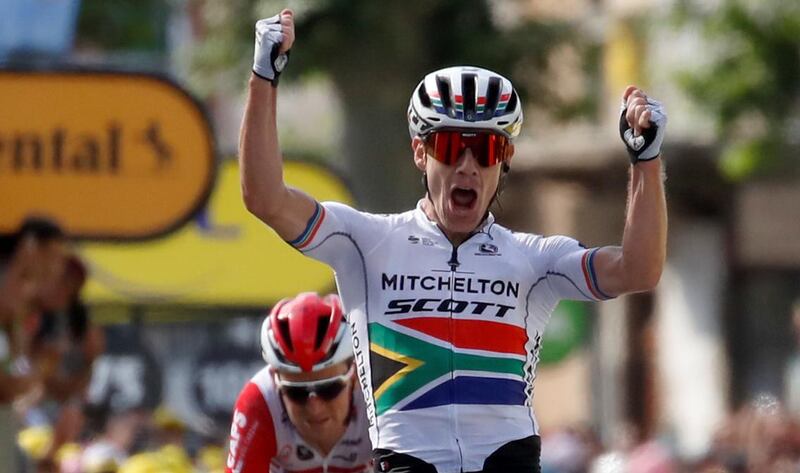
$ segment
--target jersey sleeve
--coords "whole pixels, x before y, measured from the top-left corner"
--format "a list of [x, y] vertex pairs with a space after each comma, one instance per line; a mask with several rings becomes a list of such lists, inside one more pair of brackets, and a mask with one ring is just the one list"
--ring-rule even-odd
[[383, 219], [379, 216], [359, 211], [347, 205], [335, 202], [318, 203], [314, 213], [309, 220], [305, 229], [297, 238], [287, 242], [303, 254], [329, 265], [334, 268], [337, 272], [350, 270], [354, 264], [361, 264], [364, 256], [385, 231], [386, 226], [382, 225]]
[[540, 250], [543, 256], [543, 260], [548, 262], [547, 273], [547, 281], [555, 295], [562, 299], [597, 301], [607, 300], [614, 297], [603, 291], [598, 282], [594, 266], [594, 258], [599, 248], [587, 248], [575, 239], [563, 236], [542, 238]]
[[242, 390], [237, 400], [231, 426], [229, 451], [227, 459], [225, 473], [266, 473], [270, 471], [270, 464], [277, 451], [277, 446], [273, 420], [267, 404], [256, 384], [249, 382]]

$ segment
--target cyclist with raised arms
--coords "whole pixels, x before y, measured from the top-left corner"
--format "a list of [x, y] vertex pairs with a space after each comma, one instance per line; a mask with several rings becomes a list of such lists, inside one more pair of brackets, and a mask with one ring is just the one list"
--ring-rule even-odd
[[331, 473], [359, 473], [372, 471], [371, 449], [363, 397], [356, 380], [351, 339], [338, 296], [332, 295], [321, 297], [314, 293], [302, 293], [292, 299], [285, 299], [276, 304], [263, 323], [261, 331], [262, 354], [267, 365], [252, 377], [239, 394], [234, 411], [226, 473], [281, 473], [304, 472]]
[[478, 67], [451, 67], [427, 74], [412, 92], [408, 114], [414, 165], [423, 173], [427, 191], [414, 210], [392, 215], [368, 214], [336, 202], [319, 202], [284, 183], [276, 122], [277, 81], [294, 40], [293, 12], [285, 9], [277, 16], [257, 22], [255, 57], [240, 139], [240, 159], [243, 196], [247, 208], [302, 253], [332, 266], [352, 331], [357, 372], [364, 394], [377, 470], [384, 472], [530, 472], [539, 470], [540, 433], [532, 408], [533, 386], [542, 333], [560, 299], [599, 300], [654, 288], [660, 278], [666, 254], [666, 208], [659, 155], [667, 118], [660, 104], [634, 86], [625, 90], [619, 130], [631, 160], [627, 216], [621, 245], [587, 249], [571, 237], [514, 233], [496, 223], [488, 208], [496, 196], [499, 180], [509, 169], [523, 118], [521, 100], [508, 78]]

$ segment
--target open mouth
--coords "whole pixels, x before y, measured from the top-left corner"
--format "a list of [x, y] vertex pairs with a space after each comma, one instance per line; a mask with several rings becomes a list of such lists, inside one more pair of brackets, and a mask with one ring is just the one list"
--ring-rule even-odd
[[456, 187], [451, 192], [451, 200], [455, 208], [460, 209], [470, 209], [474, 207], [478, 196], [475, 190], [467, 188]]

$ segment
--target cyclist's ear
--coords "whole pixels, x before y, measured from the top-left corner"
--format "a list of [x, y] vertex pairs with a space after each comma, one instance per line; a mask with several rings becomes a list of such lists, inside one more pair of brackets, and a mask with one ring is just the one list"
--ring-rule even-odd
[[426, 171], [427, 159], [427, 155], [424, 142], [420, 137], [416, 136], [412, 139], [411, 144], [415, 166], [420, 170], [424, 172]]

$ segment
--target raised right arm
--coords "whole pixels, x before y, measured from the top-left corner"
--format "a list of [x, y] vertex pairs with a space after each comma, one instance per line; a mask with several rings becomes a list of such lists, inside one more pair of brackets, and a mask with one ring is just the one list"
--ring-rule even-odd
[[[250, 79], [248, 96], [240, 133], [239, 152], [239, 160], [243, 198], [246, 206], [249, 211], [272, 228], [285, 240], [292, 240], [302, 233], [316, 208], [316, 202], [312, 197], [299, 190], [287, 186], [283, 179], [283, 162], [278, 140], [276, 117], [277, 99], [277, 88], [271, 81], [253, 72]], [[294, 40], [294, 28], [292, 10], [284, 9], [280, 15], [281, 38], [279, 52], [286, 53], [291, 47]], [[259, 48], [270, 48], [275, 36], [268, 37], [266, 33], [257, 31], [256, 54], [256, 69], [265, 56], [259, 54]]]

